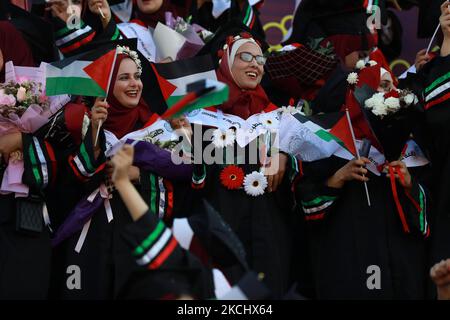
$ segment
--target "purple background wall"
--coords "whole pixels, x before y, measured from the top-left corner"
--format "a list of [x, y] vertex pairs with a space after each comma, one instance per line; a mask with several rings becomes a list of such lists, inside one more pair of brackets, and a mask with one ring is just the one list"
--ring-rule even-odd
[[[428, 46], [429, 39], [417, 39], [418, 8], [415, 7], [407, 11], [394, 11], [397, 16], [401, 21], [403, 29], [402, 50], [400, 57], [396, 60], [391, 62], [394, 72], [398, 75], [404, 71], [408, 66], [414, 63], [415, 55], [419, 50]], [[263, 25], [274, 22], [279, 24], [283, 18], [288, 15], [292, 15], [294, 8], [295, 0], [265, 0], [264, 4], [261, 10], [261, 20]], [[282, 31], [275, 27], [270, 27], [266, 32], [269, 44], [274, 45], [279, 44], [283, 38]], [[285, 28], [288, 29], [291, 22], [287, 21]], [[438, 21], [436, 21], [437, 26]]]

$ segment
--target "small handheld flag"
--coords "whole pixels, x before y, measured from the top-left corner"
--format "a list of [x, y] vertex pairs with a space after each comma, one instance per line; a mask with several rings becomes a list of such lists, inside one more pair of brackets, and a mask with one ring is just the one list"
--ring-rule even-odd
[[[106, 93], [104, 100], [105, 102], [108, 95], [110, 88], [111, 80], [116, 61], [117, 55], [117, 47], [113, 52], [114, 52], [114, 56], [111, 68], [110, 69], [109, 74], [106, 91], [105, 93]], [[94, 148], [97, 144], [98, 138], [101, 126], [102, 126], [102, 120], [99, 120], [96, 136], [94, 144]], [[100, 12], [102, 11], [99, 8]]]
[[[356, 151], [357, 159], [360, 159], [360, 154], [356, 144], [356, 140], [351, 121], [350, 115], [347, 107], [346, 110], [345, 108], [347, 118], [351, 133], [352, 138], [354, 145]], [[370, 198], [368, 190], [367, 182], [365, 180], [364, 183], [366, 195], [366, 196], [369, 208], [371, 205]], [[363, 176], [364, 178], [364, 175]]]
[[160, 117], [163, 119], [167, 119], [181, 112], [182, 112], [183, 108], [187, 106], [192, 102], [204, 95], [215, 90], [217, 88], [209, 82], [206, 81], [206, 79], [204, 79], [188, 84], [186, 87], [187, 94], [181, 99], [177, 102]]

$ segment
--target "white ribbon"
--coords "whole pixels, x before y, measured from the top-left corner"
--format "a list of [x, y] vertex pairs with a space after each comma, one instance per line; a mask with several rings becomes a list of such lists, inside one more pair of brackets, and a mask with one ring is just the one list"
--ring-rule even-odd
[[53, 233], [53, 231], [51, 227], [50, 217], [49, 216], [47, 207], [45, 201], [43, 204], [43, 217], [45, 225], [49, 228], [50, 232]]
[[112, 197], [112, 196], [108, 191], [107, 187], [102, 183], [100, 186], [99, 191], [101, 196], [104, 200], [104, 206], [106, 213], [108, 221], [109, 224], [113, 219], [113, 215], [111, 205], [109, 199], [113, 198]]
[[[113, 219], [113, 215], [111, 205], [109, 200], [113, 196], [108, 192], [107, 188], [103, 182], [99, 187], [91, 193], [86, 200], [92, 203], [99, 192], [104, 201], [104, 206], [107, 218], [109, 224]], [[75, 250], [78, 254], [80, 252], [83, 245], [91, 222], [91, 218], [84, 226], [81, 233], [76, 245]]]
[[91, 218], [89, 221], [84, 224], [86, 225], [84, 225], [81, 233], [76, 245], [75, 250], [79, 254], [83, 245], [89, 229], [91, 221]]

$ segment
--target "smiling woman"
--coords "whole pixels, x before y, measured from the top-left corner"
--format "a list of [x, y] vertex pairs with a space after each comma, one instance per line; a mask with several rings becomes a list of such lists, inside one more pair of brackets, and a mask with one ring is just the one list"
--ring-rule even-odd
[[116, 62], [116, 66], [113, 71], [112, 78], [116, 80], [111, 85], [111, 89], [107, 99], [109, 106], [108, 113], [108, 117], [105, 123], [104, 127], [115, 134], [119, 138], [143, 125], [150, 117], [152, 113], [149, 108], [141, 98], [142, 90], [143, 86], [137, 64], [132, 58], [125, 54], [118, 54]]
[[[292, 183], [299, 174], [298, 163], [295, 158], [283, 153], [273, 150], [270, 157], [270, 166], [263, 168], [265, 161], [260, 155], [255, 154], [252, 145], [256, 144], [257, 138], [242, 149], [235, 141], [233, 129], [229, 129], [226, 133], [214, 138], [215, 153], [227, 154], [223, 162], [194, 166], [193, 187], [197, 190], [202, 190], [202, 195], [221, 215], [242, 242], [250, 268], [265, 278], [264, 282], [271, 291], [274, 297], [279, 298], [285, 294], [291, 285], [291, 261], [293, 242], [292, 225], [296, 223], [290, 189]], [[255, 114], [260, 114], [260, 119], [266, 117], [262, 113], [276, 110], [276, 106], [272, 104], [260, 84], [264, 71], [265, 58], [259, 44], [249, 34], [243, 33], [237, 37], [230, 36], [224, 46], [217, 74], [218, 80], [227, 84], [229, 88], [229, 100], [217, 107], [227, 113], [246, 119]], [[227, 269], [224, 273], [232, 282], [240, 277], [235, 270]], [[243, 157], [236, 156], [232, 149]], [[259, 152], [264, 148], [260, 146]], [[234, 138], [228, 139], [230, 135]]]
[[[219, 107], [226, 112], [239, 116], [245, 119], [253, 114], [261, 112], [269, 106], [270, 102], [266, 94], [260, 84], [264, 71], [264, 66], [265, 60], [260, 46], [251, 38], [236, 38], [230, 45], [232, 47], [226, 49], [221, 61], [217, 74], [218, 80], [224, 82], [229, 86], [230, 92], [230, 99]], [[250, 61], [246, 58], [252, 56]], [[257, 60], [261, 61], [258, 64]]]

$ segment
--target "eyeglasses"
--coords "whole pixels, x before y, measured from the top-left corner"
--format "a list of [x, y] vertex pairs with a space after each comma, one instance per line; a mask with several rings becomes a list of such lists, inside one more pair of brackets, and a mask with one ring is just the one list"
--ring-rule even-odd
[[265, 65], [267, 58], [267, 57], [261, 55], [257, 55], [255, 56], [248, 52], [240, 52], [239, 55], [240, 59], [245, 62], [251, 62], [254, 57], [258, 65]]

